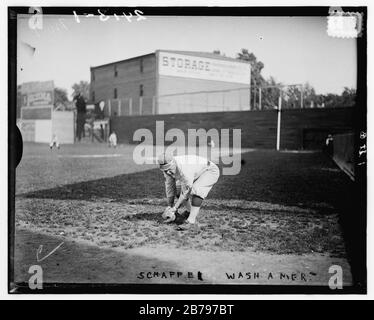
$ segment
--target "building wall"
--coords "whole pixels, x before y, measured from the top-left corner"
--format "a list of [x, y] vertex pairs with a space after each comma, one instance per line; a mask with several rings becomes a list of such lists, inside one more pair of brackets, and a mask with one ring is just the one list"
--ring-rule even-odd
[[[154, 54], [136, 58], [113, 64], [102, 66], [95, 68], [91, 68], [91, 75], [90, 98], [95, 103], [99, 102], [103, 100], [106, 102], [106, 108], [108, 99], [114, 99], [114, 88], [117, 88], [117, 96], [119, 99], [132, 98], [132, 108], [133, 114], [139, 114], [140, 85], [143, 85], [143, 94], [144, 98], [143, 103], [143, 114], [150, 114], [152, 110], [152, 100], [145, 97], [153, 97], [156, 93], [156, 59]], [[118, 102], [112, 101], [112, 107], [115, 111], [115, 104]], [[140, 68], [141, 60], [143, 64], [143, 73]], [[114, 76], [116, 67], [117, 73], [117, 77]], [[126, 114], [126, 110], [123, 110], [123, 114]]]
[[250, 64], [234, 59], [199, 53], [161, 50], [157, 52], [158, 78], [157, 93], [158, 91], [157, 108], [157, 114], [186, 113], [250, 110]]
[[29, 120], [19, 119], [17, 125], [19, 127], [22, 137], [23, 141], [32, 142], [48, 143], [51, 141], [52, 133], [52, 120], [47, 120], [35, 119]]
[[52, 106], [48, 106], [46, 107], [40, 106], [42, 107], [37, 107], [29, 108], [25, 107], [20, 110], [22, 119], [30, 120], [31, 119], [44, 119], [42, 120], [48, 119], [50, 120], [52, 116]]
[[[105, 115], [111, 110], [111, 114], [129, 115], [131, 110], [131, 115], [139, 115], [141, 110], [143, 115], [157, 113], [161, 114], [195, 112], [237, 111], [250, 109], [250, 95], [249, 84], [237, 82], [227, 82], [214, 78], [207, 80], [163, 74], [159, 75], [160, 68], [158, 59], [160, 52], [152, 54], [102, 66], [91, 68], [91, 76], [90, 99], [94, 103], [105, 101]], [[228, 63], [239, 65], [243, 64], [243, 69], [246, 64], [233, 61], [229, 62], [214, 58], [209, 58], [213, 66]], [[143, 87], [142, 109], [140, 105], [140, 85]], [[182, 55], [194, 59], [204, 59], [191, 55]], [[140, 72], [140, 61], [143, 61], [143, 72]], [[117, 91], [117, 101], [114, 95], [115, 87]], [[133, 100], [130, 108], [129, 98]], [[117, 69], [117, 77], [113, 76]], [[211, 92], [207, 91], [226, 91], [224, 92]], [[202, 92], [195, 94], [189, 94], [192, 92]], [[202, 73], [201, 77], [207, 76]], [[110, 108], [108, 101], [110, 99]]]
[[75, 135], [75, 121], [74, 112], [70, 111], [54, 111], [52, 115], [52, 135], [56, 133], [59, 143], [63, 144], [68, 143], [74, 143]]
[[17, 101], [19, 105], [17, 109], [20, 117], [18, 123], [24, 141], [43, 142], [50, 142], [52, 134], [52, 116], [54, 104], [54, 81], [36, 81], [34, 82], [29, 82], [23, 83], [17, 87]]
[[[113, 117], [111, 120], [111, 129], [115, 131], [118, 137], [119, 143], [134, 143], [132, 139], [135, 131], [140, 128], [145, 128], [151, 130], [155, 140], [155, 136], [156, 121], [164, 121], [165, 132], [172, 128], [177, 128], [182, 130], [187, 135], [187, 129], [197, 129], [202, 128], [208, 130], [212, 128], [222, 129], [223, 128], [228, 128], [232, 129], [237, 128], [242, 130], [242, 147], [251, 148], [260, 148], [275, 149], [276, 145], [277, 117], [277, 112], [273, 110], [260, 111], [224, 112], [219, 112], [192, 114], [176, 114], [134, 117]], [[328, 133], [335, 133], [352, 131], [354, 127], [354, 108], [336, 108], [332, 109], [312, 109], [284, 110], [282, 114], [281, 137], [281, 149], [321, 149]]]
[[[179, 77], [165, 76], [160, 75], [158, 82], [158, 92], [160, 97], [158, 99], [158, 114], [180, 113], [191, 112], [202, 112], [231, 111], [246, 110], [250, 110], [250, 90], [248, 85], [236, 83], [186, 78]], [[199, 92], [192, 95], [191, 92]]]

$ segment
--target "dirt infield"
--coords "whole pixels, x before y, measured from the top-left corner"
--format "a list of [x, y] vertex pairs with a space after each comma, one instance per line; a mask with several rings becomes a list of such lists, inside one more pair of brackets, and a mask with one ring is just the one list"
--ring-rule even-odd
[[199, 218], [199, 229], [184, 232], [176, 231], [176, 223], [164, 224], [161, 215], [164, 208], [161, 201], [147, 199], [130, 201], [131, 203], [122, 203], [95, 201], [37, 199], [23, 199], [16, 202], [17, 221], [16, 226], [32, 229], [56, 236], [61, 235], [73, 239], [87, 240], [102, 247], [127, 249], [148, 246], [167, 245], [174, 248], [193, 249], [208, 251], [216, 251], [225, 250], [233, 252], [265, 252], [281, 254], [296, 254], [327, 253], [336, 257], [344, 257], [345, 252], [336, 214], [322, 215], [312, 211], [295, 207], [279, 206], [258, 203], [257, 207], [249, 209], [231, 206], [229, 202], [215, 204], [214, 200], [208, 201]]
[[[349, 190], [351, 181], [321, 153], [279, 153], [272, 151], [254, 151], [243, 154], [243, 165], [239, 176], [222, 176], [205, 203], [198, 220], [200, 226], [199, 230], [179, 232], [175, 230], [176, 224], [162, 224], [161, 213], [165, 206], [162, 176], [154, 165], [135, 165], [132, 160], [132, 146], [126, 146], [116, 149], [109, 149], [100, 145], [63, 146], [59, 151], [51, 151], [44, 145], [26, 144], [24, 156], [16, 174], [16, 213], [15, 280], [20, 281], [27, 279], [27, 266], [35, 262], [35, 252], [41, 244], [47, 253], [63, 241], [62, 247], [44, 261], [48, 266], [44, 273], [46, 279], [52, 282], [102, 282], [201, 283], [197, 276], [200, 271], [205, 282], [211, 283], [310, 284], [327, 285], [329, 265], [338, 264], [343, 267], [346, 285], [351, 283], [350, 269], [346, 259], [345, 247], [339, 222], [339, 211], [335, 204], [341, 195], [342, 188]], [[240, 273], [259, 273], [259, 277], [250, 279], [241, 278]], [[182, 272], [181, 277], [161, 276], [164, 272]], [[295, 280], [288, 281], [286, 275], [280, 277], [281, 272], [290, 276], [296, 272]], [[274, 279], [267, 279], [267, 271], [275, 273]], [[159, 276], [146, 277], [156, 269]], [[188, 272], [192, 272], [194, 277], [188, 278]], [[139, 272], [144, 272], [143, 279]]]

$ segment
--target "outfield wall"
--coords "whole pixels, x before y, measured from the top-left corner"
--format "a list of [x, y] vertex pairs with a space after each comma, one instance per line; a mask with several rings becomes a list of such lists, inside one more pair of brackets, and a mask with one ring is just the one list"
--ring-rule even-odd
[[[241, 145], [246, 148], [259, 148], [274, 149], [276, 145], [277, 119], [277, 114], [276, 110], [258, 111], [217, 112], [205, 113], [183, 114], [154, 115], [146, 116], [124, 116], [111, 118], [111, 130], [115, 131], [118, 137], [119, 143], [138, 143], [133, 141], [133, 135], [136, 130], [140, 128], [146, 128], [152, 131], [155, 142], [155, 136], [156, 121], [164, 121], [165, 125], [165, 132], [172, 128], [177, 128], [186, 133], [188, 129], [197, 129], [202, 128], [208, 130], [215, 127], [219, 130], [225, 128], [233, 129], [237, 128], [242, 130]], [[293, 150], [302, 149], [321, 149], [328, 134], [332, 134], [341, 133], [353, 130], [354, 120], [354, 108], [308, 109], [282, 110], [281, 139], [281, 149], [289, 149]]]
[[333, 159], [338, 166], [345, 172], [346, 172], [351, 179], [354, 180], [354, 134], [352, 133], [348, 133], [346, 134], [337, 134], [333, 136]]
[[23, 141], [43, 143], [50, 143], [54, 134], [57, 135], [59, 143], [74, 143], [74, 113], [70, 111], [51, 111], [50, 114], [50, 119], [17, 119], [17, 125], [21, 132]]

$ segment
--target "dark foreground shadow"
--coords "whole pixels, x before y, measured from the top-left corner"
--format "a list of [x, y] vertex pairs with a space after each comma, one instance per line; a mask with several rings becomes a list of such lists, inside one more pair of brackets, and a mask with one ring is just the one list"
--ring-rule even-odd
[[[31, 265], [41, 265], [43, 272], [43, 282], [47, 284], [56, 283], [68, 285], [81, 283], [86, 284], [152, 284], [156, 283], [167, 284], [177, 283], [182, 284], [209, 284], [209, 281], [198, 279], [197, 274], [198, 270], [183, 270], [173, 262], [139, 255], [124, 251], [101, 248], [96, 246], [52, 236], [37, 233], [26, 230], [17, 230], [15, 239], [14, 270], [14, 283], [27, 283], [31, 276], [28, 272]], [[42, 261], [37, 262], [37, 253], [39, 246], [43, 244], [43, 250], [39, 255], [40, 260], [59, 245], [63, 241], [65, 242], [55, 252]], [[192, 278], [187, 278], [187, 272], [195, 272], [196, 276]], [[177, 272], [183, 272], [181, 276], [177, 277]], [[170, 271], [175, 273], [170, 275]]]
[[[65, 241], [59, 249], [42, 261], [36, 261], [36, 252], [41, 244], [43, 246], [42, 257], [58, 245], [63, 239], [24, 230], [18, 230], [16, 236], [14, 260], [13, 258], [14, 273], [10, 272], [10, 292], [15, 294], [20, 293], [44, 294], [51, 293], [87, 293], [92, 294], [96, 293], [155, 294], [180, 294], [184, 293], [205, 294], [243, 294], [254, 293], [291, 294], [322, 293], [327, 294], [360, 293], [352, 287], [346, 287], [342, 290], [331, 291], [327, 286], [289, 285], [246, 285], [212, 284], [204, 279], [200, 280], [197, 270], [187, 270], [168, 261], [146, 257], [126, 252], [119, 252], [115, 250], [105, 249], [72, 241]], [[28, 282], [32, 274], [28, 273], [30, 266], [39, 265], [43, 271], [43, 289], [30, 289]], [[192, 272], [193, 278], [188, 276], [186, 272]], [[178, 271], [183, 273], [176, 279]], [[167, 277], [160, 276], [164, 273]]]

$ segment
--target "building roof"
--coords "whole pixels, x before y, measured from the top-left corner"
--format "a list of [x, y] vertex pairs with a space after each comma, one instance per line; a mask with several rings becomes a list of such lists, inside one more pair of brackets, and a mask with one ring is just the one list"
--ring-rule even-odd
[[91, 67], [91, 69], [94, 69], [102, 67], [121, 63], [123, 62], [132, 60], [148, 56], [153, 55], [157, 52], [166, 52], [185, 55], [195, 56], [214, 59], [229, 61], [234, 62], [239, 62], [248, 64], [250, 62], [246, 61], [237, 59], [220, 55], [218, 54], [208, 52], [192, 51], [185, 51], [161, 49], [159, 49], [155, 52], [149, 53], [147, 54], [134, 57], [101, 65]]
[[178, 54], [188, 55], [214, 59], [224, 60], [234, 62], [250, 63], [248, 61], [240, 60], [235, 58], [223, 56], [223, 55], [207, 52], [193, 51], [189, 51], [169, 50], [164, 50], [161, 49], [156, 51], [168, 52]]
[[153, 53], [150, 53], [138, 56], [125, 59], [113, 62], [107, 63], [105, 64], [92, 67], [89, 68], [94, 69], [106, 66], [122, 63], [123, 62], [132, 60], [137, 59], [143, 57], [154, 55], [155, 55], [155, 52], [151, 52]]

